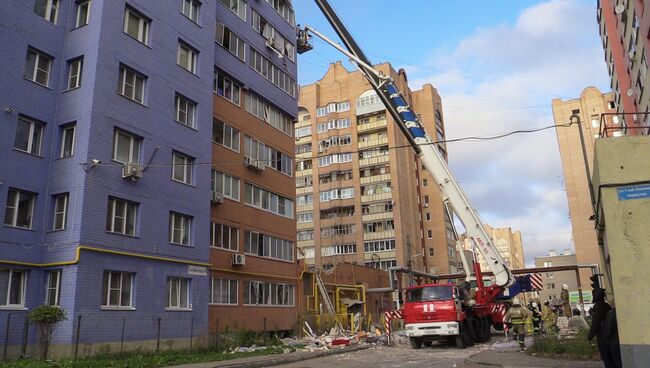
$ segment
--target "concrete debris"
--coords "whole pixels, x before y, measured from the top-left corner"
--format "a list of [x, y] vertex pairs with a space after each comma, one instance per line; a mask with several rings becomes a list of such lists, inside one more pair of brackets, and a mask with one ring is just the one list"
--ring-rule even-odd
[[[327, 350], [345, 347], [350, 345], [373, 346], [377, 346], [388, 345], [388, 336], [384, 334], [380, 329], [373, 326], [371, 332], [360, 330], [355, 333], [335, 327], [327, 332], [320, 335], [316, 334], [306, 321], [303, 330], [305, 336], [301, 338], [295, 337], [281, 339], [281, 342], [287, 347], [297, 351], [307, 351], [311, 352], [321, 350]], [[391, 341], [395, 341], [400, 344], [409, 344], [408, 338], [404, 336], [398, 336], [395, 338], [391, 335]]]

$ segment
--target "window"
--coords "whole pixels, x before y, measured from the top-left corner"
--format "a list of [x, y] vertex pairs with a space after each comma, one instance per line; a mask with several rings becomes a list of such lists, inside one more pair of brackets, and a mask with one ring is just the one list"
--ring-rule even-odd
[[53, 24], [57, 23], [58, 12], [60, 1], [58, 0], [36, 0], [34, 7], [34, 13], [42, 17]]
[[60, 156], [61, 158], [70, 157], [74, 154], [74, 148], [75, 138], [76, 124], [68, 124], [61, 128], [62, 133], [61, 134], [61, 145]]
[[300, 241], [304, 241], [313, 240], [314, 238], [314, 231], [312, 230], [305, 230], [301, 231], [298, 231], [297, 234], [297, 240]]
[[37, 121], [23, 116], [19, 116], [17, 123], [16, 133], [14, 147], [16, 149], [39, 157], [41, 153], [41, 146], [43, 131], [43, 123]]
[[33, 48], [29, 48], [27, 52], [24, 73], [24, 78], [46, 87], [49, 85], [49, 77], [52, 61], [51, 57]]
[[428, 206], [430, 199], [429, 201], [429, 197], [430, 196], [426, 195], [424, 197], [424, 204]]
[[80, 27], [89, 23], [89, 14], [91, 1], [89, 0], [85, 0], [87, 1], [81, 1], [77, 3], [77, 7], [76, 20], [75, 27]]
[[170, 212], [169, 229], [169, 242], [173, 244], [184, 245], [189, 246], [191, 243], [191, 232], [192, 218], [193, 217], [174, 212]]
[[113, 160], [124, 164], [131, 163], [138, 163], [141, 143], [141, 138], [137, 137], [125, 132], [116, 129], [114, 135]]
[[54, 203], [53, 226], [52, 230], [62, 230], [66, 228], [67, 222], [67, 211], [68, 207], [69, 193], [63, 193], [54, 196]]
[[376, 262], [370, 261], [372, 262], [365, 262], [366, 267], [376, 268], [378, 269], [387, 270], [391, 267], [396, 267], [397, 265], [397, 261], [395, 260], [383, 260]]
[[[293, 125], [293, 118], [287, 114], [275, 108], [260, 98], [249, 91], [246, 95], [247, 97], [245, 106], [246, 111], [256, 116], [263, 121], [287, 135], [291, 137], [293, 133], [294, 126]], [[312, 128], [306, 127], [310, 130]]]
[[427, 179], [423, 179], [422, 181], [422, 185], [423, 187], [427, 187], [428, 185], [428, 181]]
[[297, 222], [301, 223], [308, 222], [312, 222], [313, 220], [313, 213], [309, 212], [306, 212], [302, 213], [298, 213], [297, 216]]
[[352, 160], [352, 154], [350, 153], [342, 153], [340, 154], [336, 154], [320, 157], [319, 158], [319, 167], [329, 166], [330, 165], [336, 163], [342, 163], [351, 162]]
[[[318, 107], [317, 110], [317, 116], [319, 117], [324, 116], [330, 113], [337, 112], [342, 112], [349, 111], [350, 107], [350, 105], [349, 101], [342, 101], [344, 102], [339, 102], [337, 103], [333, 102], [326, 105], [327, 106]], [[349, 127], [349, 122], [347, 126]]]
[[245, 281], [244, 296], [244, 305], [251, 305], [284, 306], [294, 306], [294, 302], [295, 298], [294, 293], [294, 285], [283, 284], [279, 283], [270, 283], [258, 281]]
[[553, 265], [552, 261], [544, 261], [543, 263], [543, 267], [552, 267]]
[[258, 163], [266, 166], [270, 166], [271, 154], [271, 148], [267, 146], [262, 142], [249, 136], [245, 136], [245, 157], [249, 158], [252, 164]]
[[215, 39], [217, 43], [218, 43], [226, 49], [231, 53], [241, 60], [245, 62], [247, 57], [245, 56], [246, 50], [246, 43], [239, 37], [223, 24], [218, 22], [217, 23]]
[[307, 194], [303, 195], [300, 195], [296, 197], [297, 205], [308, 205], [313, 203], [313, 195], [311, 194]]
[[213, 119], [213, 142], [224, 146], [234, 151], [239, 152], [240, 150], [240, 132], [236, 129], [222, 122]]
[[34, 193], [23, 191], [16, 189], [10, 188], [8, 192], [7, 200], [6, 204], [4, 224], [8, 226], [20, 228], [31, 229], [33, 217], [36, 194]]
[[231, 280], [212, 277], [211, 280], [211, 287], [210, 304], [227, 304], [238, 305], [238, 280]]
[[221, 224], [211, 223], [210, 242], [210, 246], [234, 251], [238, 251], [239, 239], [239, 229], [237, 228]]
[[311, 135], [311, 128], [312, 127], [309, 126], [305, 127], [297, 128], [295, 131], [295, 135], [297, 139]]
[[394, 250], [396, 246], [394, 238], [389, 240], [370, 241], [364, 242], [364, 252], [378, 252]]
[[246, 21], [247, 1], [245, 0], [221, 0], [222, 3], [227, 7], [234, 13], [238, 15], [242, 20]]
[[110, 271], [104, 271], [102, 286], [102, 307], [132, 308], [132, 305], [133, 273]]
[[0, 269], [0, 307], [23, 307], [25, 302], [26, 272], [22, 271], [7, 269]]
[[245, 182], [244, 203], [253, 207], [259, 208], [278, 215], [289, 218], [293, 218], [293, 210], [294, 202], [290, 199]]
[[296, 24], [295, 23], [295, 18], [293, 9], [290, 0], [266, 0], [266, 2], [270, 4], [284, 19], [292, 25]]
[[83, 67], [83, 58], [79, 58], [68, 62], [69, 71], [68, 80], [68, 90], [80, 87], [81, 83]]
[[52, 270], [47, 272], [45, 305], [60, 305], [60, 296], [61, 278], [62, 270]]
[[107, 213], [107, 222], [106, 231], [119, 234], [135, 236], [135, 229], [138, 205], [137, 203], [117, 198], [109, 197]]
[[198, 0], [182, 0], [181, 13], [194, 22], [198, 24], [201, 4]]
[[299, 188], [311, 186], [313, 185], [313, 180], [311, 176], [304, 176], [300, 177], [296, 177], [296, 187]]
[[212, 192], [219, 193], [223, 194], [225, 198], [228, 198], [239, 202], [240, 196], [239, 194], [240, 182], [239, 178], [214, 170], [212, 170], [212, 179], [211, 184]]
[[347, 199], [354, 198], [354, 188], [335, 188], [330, 190], [320, 192], [320, 202], [327, 202], [332, 200], [343, 199]]
[[148, 78], [134, 70], [123, 65], [120, 65], [119, 71], [120, 73], [119, 78], [118, 93], [127, 98], [142, 104], [144, 104], [144, 91], [146, 80]]
[[321, 228], [321, 237], [324, 238], [351, 235], [355, 233], [355, 225], [336, 225], [336, 226]]
[[374, 233], [386, 231], [390, 231], [394, 230], [394, 221], [392, 220], [386, 220], [384, 221], [377, 221], [363, 224], [364, 229], [364, 233], [368, 234], [369, 233]]
[[425, 213], [425, 218], [427, 222], [430, 222], [431, 220], [431, 214], [428, 212]]
[[428, 252], [430, 257], [433, 257], [434, 255], [434, 248], [430, 247], [432, 248], [428, 248]]
[[177, 64], [191, 73], [196, 74], [197, 70], [197, 61], [199, 52], [180, 40], [178, 46], [177, 60]]
[[220, 96], [230, 101], [239, 106], [240, 104], [240, 85], [229, 78], [220, 73], [215, 70], [214, 77], [214, 86], [213, 90]]
[[175, 120], [178, 122], [191, 128], [195, 128], [196, 112], [197, 104], [189, 99], [177, 93], [176, 92], [175, 101]]
[[328, 256], [339, 255], [352, 254], [356, 253], [356, 244], [353, 243], [349, 244], [343, 244], [326, 247], [322, 247], [322, 256]]
[[250, 60], [251, 64], [251, 67], [264, 77], [286, 93], [293, 97], [296, 97], [296, 83], [294, 79], [286, 73], [279, 67], [274, 64], [267, 58], [251, 46], [250, 48], [251, 56]]
[[177, 152], [173, 152], [172, 159], [172, 179], [186, 184], [192, 184], [192, 175], [194, 160], [195, 159], [191, 157]]
[[140, 13], [131, 8], [127, 7], [125, 8], [124, 27], [123, 32], [134, 38], [140, 42], [146, 45], [148, 44], [148, 35], [150, 20], [146, 18]]
[[294, 45], [288, 40], [262, 16], [256, 11], [252, 9], [252, 26], [266, 41], [266, 45], [274, 50], [278, 55], [282, 57], [286, 56], [289, 60], [293, 61], [295, 60]]
[[167, 301], [166, 308], [171, 309], [191, 310], [192, 306], [190, 302], [190, 279], [175, 277], [168, 277], [166, 282], [167, 296]]
[[433, 236], [432, 231], [433, 230], [427, 230], [427, 237], [428, 239], [432, 239]]
[[293, 253], [294, 251], [293, 242], [257, 232], [245, 231], [244, 238], [244, 252], [250, 254], [262, 257], [288, 261], [293, 261]]

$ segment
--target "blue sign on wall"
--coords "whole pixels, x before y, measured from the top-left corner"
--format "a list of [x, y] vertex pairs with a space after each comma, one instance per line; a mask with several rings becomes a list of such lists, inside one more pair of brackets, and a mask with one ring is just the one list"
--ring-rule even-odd
[[650, 184], [641, 184], [643, 185], [638, 185], [622, 187], [618, 187], [618, 194], [619, 200], [628, 200], [639, 199], [650, 198]]

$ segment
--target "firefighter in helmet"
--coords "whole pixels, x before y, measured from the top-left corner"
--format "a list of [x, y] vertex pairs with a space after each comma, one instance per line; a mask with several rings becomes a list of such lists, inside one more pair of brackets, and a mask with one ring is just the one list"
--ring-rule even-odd
[[513, 304], [506, 313], [504, 320], [508, 325], [513, 332], [514, 337], [517, 339], [519, 346], [521, 350], [525, 350], [525, 339], [526, 331], [525, 324], [530, 312], [526, 308], [522, 306], [518, 298], [514, 297], [513, 300]]

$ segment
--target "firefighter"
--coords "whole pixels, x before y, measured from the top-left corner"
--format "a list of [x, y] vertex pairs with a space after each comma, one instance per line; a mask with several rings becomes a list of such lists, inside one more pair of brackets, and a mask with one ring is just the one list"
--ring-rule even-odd
[[522, 351], [525, 350], [525, 337], [526, 333], [525, 328], [525, 323], [530, 313], [525, 309], [527, 308], [521, 306], [519, 299], [515, 297], [513, 300], [513, 305], [508, 310], [504, 318], [504, 320], [509, 326], [518, 342], [519, 346]]
[[542, 318], [544, 329], [546, 334], [549, 334], [553, 332], [556, 321], [557, 316], [550, 306], [550, 302], [546, 301], [542, 307]]
[[572, 315], [569, 296], [568, 286], [567, 284], [563, 284], [562, 289], [560, 296], [561, 301], [562, 305], [563, 315], [569, 319]]

